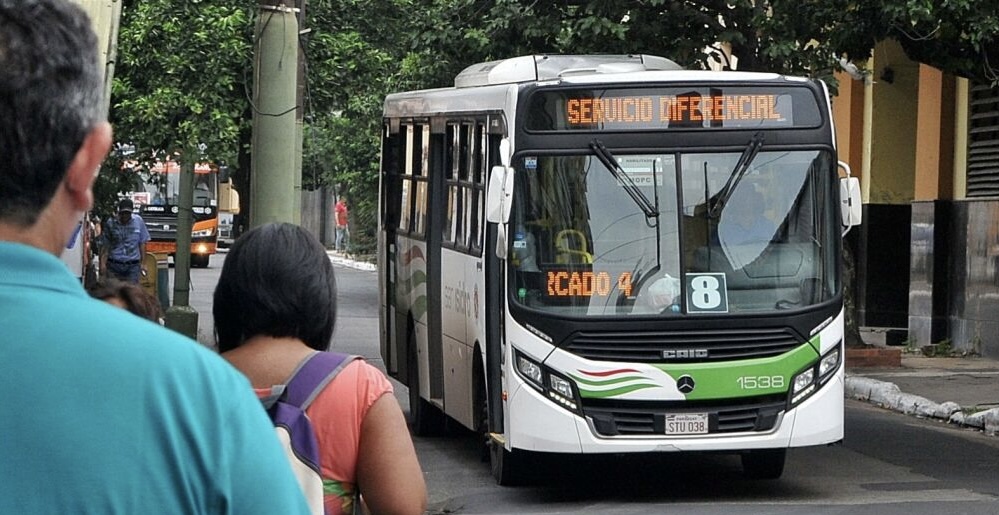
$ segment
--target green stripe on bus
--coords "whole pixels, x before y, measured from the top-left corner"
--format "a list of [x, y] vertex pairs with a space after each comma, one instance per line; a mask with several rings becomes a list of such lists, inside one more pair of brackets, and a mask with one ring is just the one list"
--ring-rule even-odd
[[809, 342], [778, 356], [729, 362], [678, 364], [661, 364], [653, 365], [676, 379], [686, 375], [694, 379], [695, 389], [686, 395], [686, 400], [703, 400], [732, 398], [785, 393], [789, 391], [791, 380], [793, 376], [815, 362], [819, 356], [813, 344]]
[[640, 375], [633, 375], [621, 377], [616, 377], [599, 380], [588, 379], [578, 375], [571, 374], [571, 376], [578, 384], [582, 384], [590, 386], [606, 386], [629, 381], [634, 381], [649, 380], [645, 377]]

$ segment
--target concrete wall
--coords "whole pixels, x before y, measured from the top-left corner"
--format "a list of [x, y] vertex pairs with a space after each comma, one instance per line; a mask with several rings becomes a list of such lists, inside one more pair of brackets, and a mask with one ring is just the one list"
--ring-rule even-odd
[[301, 197], [301, 226], [305, 228], [318, 238], [328, 249], [334, 245], [335, 231], [333, 217], [333, 205], [332, 194], [323, 189], [309, 191], [303, 191]]

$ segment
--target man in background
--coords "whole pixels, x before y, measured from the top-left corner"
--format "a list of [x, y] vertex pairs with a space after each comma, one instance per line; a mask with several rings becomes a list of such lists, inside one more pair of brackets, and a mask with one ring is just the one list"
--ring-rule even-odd
[[335, 206], [336, 237], [335, 242], [335, 250], [342, 252], [347, 252], [349, 244], [348, 211], [346, 200], [341, 196]]
[[145, 222], [139, 215], [133, 214], [134, 206], [133, 201], [127, 198], [119, 201], [117, 216], [108, 219], [102, 232], [105, 242], [101, 247], [101, 277], [109, 272], [111, 276], [120, 280], [135, 284], [139, 284], [140, 276], [146, 273], [145, 266], [146, 244], [150, 238]]
[[0, 0], [0, 325], [0, 389], [4, 394], [4, 415], [0, 417], [0, 514], [80, 513], [297, 514], [309, 511], [269, 420], [246, 378], [212, 351], [182, 335], [89, 296], [58, 256], [93, 202], [93, 182], [111, 143], [111, 128], [104, 113], [102, 65], [98, 63], [97, 40], [85, 12], [67, 0]]

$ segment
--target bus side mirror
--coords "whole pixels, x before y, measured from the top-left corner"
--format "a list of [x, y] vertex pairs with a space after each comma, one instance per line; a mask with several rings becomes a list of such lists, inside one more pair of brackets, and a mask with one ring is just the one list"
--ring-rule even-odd
[[507, 248], [506, 225], [508, 221], [512, 204], [512, 197], [514, 181], [514, 174], [510, 166], [511, 159], [510, 152], [510, 142], [506, 137], [500, 141], [499, 150], [501, 164], [492, 168], [486, 193], [486, 222], [498, 224], [497, 231], [497, 240], [495, 252], [498, 258], [505, 259], [507, 254]]
[[512, 203], [513, 172], [509, 168], [502, 166], [494, 166], [492, 169], [487, 192], [486, 209], [487, 222], [493, 223], [504, 224], [508, 222]]
[[843, 234], [845, 235], [849, 228], [860, 225], [862, 218], [862, 206], [861, 191], [859, 179], [850, 175], [850, 167], [845, 163], [840, 161], [838, 165], [846, 171], [846, 176], [840, 179], [840, 197], [842, 222], [845, 229]]
[[506, 259], [507, 243], [505, 228], [508, 221], [512, 204], [512, 197], [514, 173], [512, 169], [504, 166], [494, 166], [491, 171], [486, 197], [486, 216], [487, 222], [497, 224], [497, 232], [496, 255], [501, 259]]

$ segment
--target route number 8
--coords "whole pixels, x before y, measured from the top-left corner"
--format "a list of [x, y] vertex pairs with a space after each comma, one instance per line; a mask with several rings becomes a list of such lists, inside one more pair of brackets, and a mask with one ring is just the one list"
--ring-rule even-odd
[[725, 274], [689, 274], [687, 278], [689, 291], [688, 295], [691, 311], [728, 312], [725, 279]]

